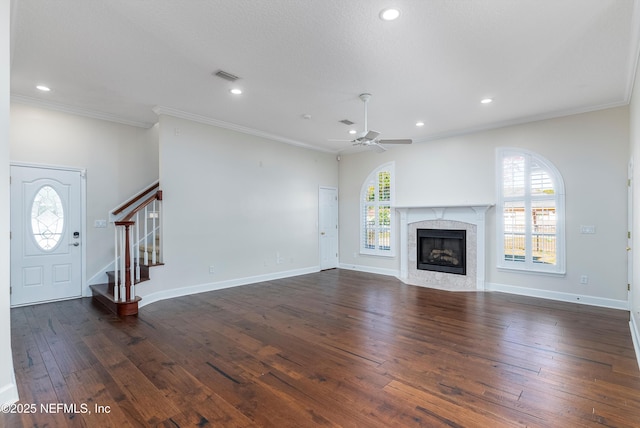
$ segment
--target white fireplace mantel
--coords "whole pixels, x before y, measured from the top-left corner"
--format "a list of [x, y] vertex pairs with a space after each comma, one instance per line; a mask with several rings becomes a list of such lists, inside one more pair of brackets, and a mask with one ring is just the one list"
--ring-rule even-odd
[[486, 250], [485, 223], [486, 212], [494, 205], [492, 204], [485, 203], [481, 204], [447, 205], [413, 206], [394, 206], [400, 217], [400, 279], [406, 282], [408, 278], [409, 264], [409, 257], [408, 253], [409, 249], [408, 241], [409, 225], [418, 222], [432, 220], [448, 220], [462, 222], [476, 225], [477, 229], [477, 243], [476, 260], [477, 264], [476, 281], [476, 289], [480, 291], [485, 289], [485, 254]]

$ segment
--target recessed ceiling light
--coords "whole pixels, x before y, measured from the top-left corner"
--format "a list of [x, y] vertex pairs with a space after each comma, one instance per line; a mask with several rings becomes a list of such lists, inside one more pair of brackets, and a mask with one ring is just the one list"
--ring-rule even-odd
[[381, 11], [379, 15], [381, 19], [387, 21], [391, 21], [396, 19], [400, 16], [400, 12], [398, 9], [392, 8], [386, 8]]
[[417, 121], [419, 122], [416, 122], [416, 126], [418, 127], [422, 127], [426, 124], [425, 123], [421, 121]]
[[229, 92], [235, 95], [239, 95], [243, 93], [243, 91], [241, 89], [237, 88], [233, 88], [232, 90], [231, 88]]
[[357, 131], [353, 129], [351, 129], [350, 131], [349, 129], [349, 134], [350, 134], [352, 135], [357, 133]]
[[48, 87], [43, 85], [40, 85], [36, 86], [37, 89], [44, 92], [49, 92], [51, 89]]
[[491, 98], [485, 98], [480, 101], [483, 104], [488, 104], [493, 102], [493, 99]]

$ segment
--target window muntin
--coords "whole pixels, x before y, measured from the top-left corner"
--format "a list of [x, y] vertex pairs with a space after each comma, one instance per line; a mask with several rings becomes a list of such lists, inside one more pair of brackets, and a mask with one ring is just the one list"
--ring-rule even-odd
[[53, 187], [49, 186], [43, 186], [36, 194], [32, 202], [31, 217], [31, 227], [33, 237], [36, 243], [42, 250], [51, 251], [57, 247], [62, 237], [65, 221], [64, 211], [62, 201], [59, 195]]
[[393, 163], [379, 167], [369, 175], [362, 186], [361, 195], [361, 238], [360, 251], [364, 254], [368, 254], [390, 256], [394, 256], [393, 239], [394, 234], [393, 225], [393, 211], [392, 207], [393, 197]]
[[505, 260], [516, 262], [524, 262], [525, 258], [526, 235], [525, 230], [525, 214], [524, 202], [505, 202], [503, 209], [503, 225], [504, 229], [503, 238], [503, 243], [504, 249], [503, 256]]
[[517, 149], [499, 149], [498, 154], [499, 171], [497, 187], [499, 192], [497, 209], [498, 249], [498, 267], [563, 274], [565, 270], [564, 263], [564, 189], [562, 178], [556, 168], [549, 161], [534, 153]]

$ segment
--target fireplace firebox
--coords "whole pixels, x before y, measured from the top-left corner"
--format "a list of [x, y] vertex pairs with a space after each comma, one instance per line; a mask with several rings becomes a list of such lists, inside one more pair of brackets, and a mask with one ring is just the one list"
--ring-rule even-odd
[[432, 229], [417, 229], [417, 269], [424, 270], [442, 272], [461, 275], [466, 275], [466, 230]]

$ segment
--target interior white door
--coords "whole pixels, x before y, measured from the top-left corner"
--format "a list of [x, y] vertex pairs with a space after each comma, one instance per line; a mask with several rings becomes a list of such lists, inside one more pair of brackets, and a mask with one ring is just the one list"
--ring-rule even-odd
[[338, 190], [335, 188], [321, 187], [319, 193], [319, 230], [320, 270], [332, 269], [338, 267]]
[[81, 171], [12, 165], [11, 171], [11, 306], [18, 306], [55, 300], [74, 298], [82, 295], [82, 210]]

